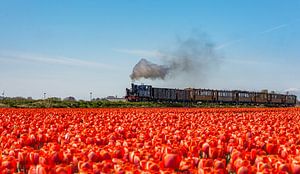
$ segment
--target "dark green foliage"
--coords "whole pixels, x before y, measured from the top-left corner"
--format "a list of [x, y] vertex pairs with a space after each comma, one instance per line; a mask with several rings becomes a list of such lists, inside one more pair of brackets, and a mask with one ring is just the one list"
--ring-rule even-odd
[[[0, 107], [26, 108], [108, 108], [115, 108], [138, 107], [209, 107], [213, 108], [232, 107], [254, 107], [254, 106], [246, 105], [219, 104], [213, 103], [203, 103], [199, 104], [195, 103], [181, 103], [159, 102], [137, 102], [117, 101], [99, 100], [87, 101], [81, 100], [75, 101], [63, 100], [56, 98], [51, 98], [43, 100], [37, 100], [21, 98], [6, 98], [0, 100]], [[255, 106], [256, 107], [263, 107], [261, 106]]]

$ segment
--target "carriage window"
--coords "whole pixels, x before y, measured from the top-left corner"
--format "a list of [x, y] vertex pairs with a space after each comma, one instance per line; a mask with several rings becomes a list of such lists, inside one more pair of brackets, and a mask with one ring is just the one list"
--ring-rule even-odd
[[227, 97], [232, 97], [232, 92], [225, 91], [227, 92], [222, 92], [222, 96]]
[[211, 95], [211, 91], [201, 91], [200, 95], [207, 96]]

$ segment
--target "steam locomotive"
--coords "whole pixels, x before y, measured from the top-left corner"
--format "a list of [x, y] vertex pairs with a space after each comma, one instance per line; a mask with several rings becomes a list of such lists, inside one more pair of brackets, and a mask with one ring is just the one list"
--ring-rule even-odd
[[201, 102], [204, 103], [219, 103], [242, 104], [265, 105], [292, 106], [295, 106], [298, 98], [294, 95], [283, 94], [279, 94], [272, 92], [270, 93], [266, 90], [259, 92], [253, 92], [237, 90], [222, 90], [202, 89], [198, 89], [190, 88], [182, 89], [160, 88], [153, 87], [150, 85], [138, 85], [131, 83], [131, 89], [126, 88], [126, 94], [125, 98], [129, 101], [133, 102], [136, 101], [149, 101], [172, 102], [184, 102], [188, 103], [192, 102], [197, 103]]

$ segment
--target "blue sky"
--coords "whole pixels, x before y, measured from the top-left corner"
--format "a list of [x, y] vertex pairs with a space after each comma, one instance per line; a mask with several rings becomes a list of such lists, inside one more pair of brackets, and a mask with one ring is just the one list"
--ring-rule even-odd
[[167, 87], [192, 87], [222, 89], [235, 89], [256, 90], [267, 89], [282, 92], [286, 90], [299, 92], [300, 86], [299, 74], [300, 56], [300, 0], [285, 1], [277, 0], [227, 1], [223, 0], [201, 1], [165, 0], [161, 1], [141, 0], [135, 0], [69, 1], [65, 0], [55, 1], [45, 1], [29, 0], [25, 1], [5, 0], [0, 2], [0, 90], [5, 92], [6, 96], [18, 96], [42, 98], [45, 91], [48, 97], [56, 96], [61, 97], [74, 96], [78, 99], [89, 99], [89, 92], [92, 91], [94, 97], [104, 97], [108, 95], [114, 95], [123, 96], [131, 81], [129, 77], [133, 67], [141, 58], [145, 58], [156, 63], [160, 63], [158, 51], [173, 49], [177, 37], [183, 38], [187, 37], [194, 31], [205, 33], [213, 44], [220, 57], [219, 64], [214, 68], [206, 79], [198, 82], [192, 74], [189, 81], [196, 81], [196, 84], [183, 83], [175, 78], [155, 81], [143, 80], [137, 82]]

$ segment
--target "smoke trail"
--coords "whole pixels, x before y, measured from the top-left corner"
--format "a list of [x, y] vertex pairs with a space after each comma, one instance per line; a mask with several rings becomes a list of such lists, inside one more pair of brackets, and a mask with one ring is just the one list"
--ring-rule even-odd
[[162, 65], [159, 65], [152, 63], [145, 59], [141, 59], [135, 66], [131, 75], [130, 74], [131, 79], [135, 80], [139, 80], [140, 78], [153, 79], [165, 79], [165, 77], [168, 73], [169, 69], [166, 67]]
[[202, 35], [194, 35], [186, 39], [178, 39], [175, 49], [171, 51], [160, 51], [159, 54], [163, 64], [160, 65], [152, 63], [145, 59], [141, 59], [134, 67], [131, 75], [130, 76], [132, 80], [138, 80], [142, 78], [155, 80], [156, 79], [178, 78], [179, 76], [183, 77], [192, 75], [192, 78], [204, 79], [208, 71], [212, 68], [217, 66], [218, 62], [218, 57], [215, 51], [215, 45], [211, 42], [209, 40], [203, 33]]

